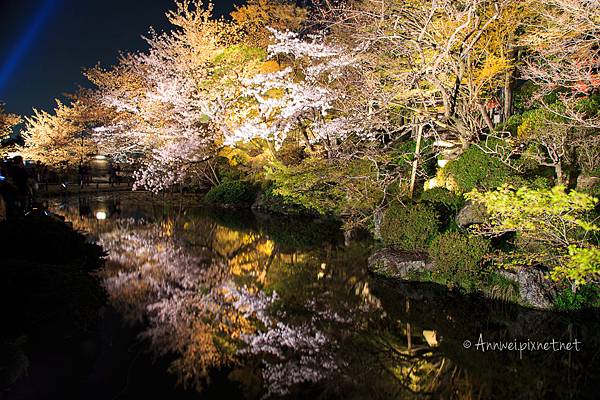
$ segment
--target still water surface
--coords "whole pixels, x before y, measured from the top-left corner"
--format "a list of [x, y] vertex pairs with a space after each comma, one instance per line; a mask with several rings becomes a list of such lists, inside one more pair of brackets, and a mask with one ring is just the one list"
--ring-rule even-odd
[[[147, 374], [148, 379], [107, 385], [111, 398], [126, 398], [148, 391], [161, 380], [172, 386], [172, 398], [291, 398], [398, 399], [427, 398], [468, 399], [595, 398], [600, 384], [600, 327], [597, 314], [568, 315], [534, 311], [457, 294], [432, 284], [386, 282], [368, 274], [365, 264], [374, 244], [367, 240], [345, 240], [335, 224], [323, 221], [285, 219], [280, 217], [208, 209], [197, 206], [193, 198], [152, 197], [146, 194], [123, 193], [102, 196], [74, 197], [51, 201], [51, 210], [62, 215], [104, 247], [109, 256], [101, 277], [121, 326], [102, 334], [120, 336], [125, 328], [135, 336], [123, 351], [134, 349], [142, 356], [127, 361], [126, 374], [133, 376]], [[488, 341], [580, 341], [580, 351], [549, 351], [523, 352], [478, 351], [475, 346], [480, 334]], [[104, 370], [123, 370], [103, 358]], [[473, 345], [465, 349], [466, 339]]]

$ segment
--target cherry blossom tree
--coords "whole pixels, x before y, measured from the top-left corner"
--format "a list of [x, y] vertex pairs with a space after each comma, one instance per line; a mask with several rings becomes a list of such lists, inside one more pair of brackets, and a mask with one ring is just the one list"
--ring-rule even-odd
[[140, 167], [135, 174], [135, 186], [158, 191], [183, 183], [194, 176], [203, 163], [215, 157], [223, 141], [222, 136], [229, 133], [228, 110], [240, 95], [241, 80], [252, 75], [262, 63], [263, 55], [259, 49], [249, 48], [243, 44], [237, 27], [230, 23], [212, 18], [212, 5], [205, 7], [202, 2], [179, 1], [175, 11], [169, 12], [167, 16], [176, 29], [168, 33], [153, 34], [147, 39], [151, 50], [145, 53], [122, 56], [119, 66], [107, 71], [98, 67], [87, 72], [87, 76], [98, 88], [97, 94], [104, 105], [116, 110], [117, 118], [104, 125], [96, 127], [94, 138], [102, 149], [117, 159], [138, 163]]
[[91, 139], [91, 134], [86, 123], [89, 115], [89, 111], [84, 103], [77, 100], [68, 105], [57, 100], [57, 106], [52, 114], [42, 110], [34, 110], [34, 115], [25, 118], [25, 128], [22, 134], [24, 141], [24, 146], [17, 148], [26, 159], [40, 161], [46, 165], [63, 168], [80, 164], [87, 161], [90, 156], [96, 154], [97, 150], [95, 143]]
[[291, 133], [302, 133], [304, 146], [322, 144], [331, 155], [350, 134], [363, 134], [360, 112], [351, 113], [343, 109], [344, 94], [340, 89], [344, 77], [353, 73], [356, 64], [353, 52], [346, 48], [326, 44], [322, 36], [310, 36], [303, 40], [296, 33], [271, 30], [275, 42], [266, 50], [246, 46], [244, 33], [234, 24], [212, 19], [211, 6], [204, 8], [202, 3], [182, 1], [168, 17], [178, 29], [162, 35], [153, 34], [148, 40], [151, 49], [146, 53], [123, 56], [118, 66], [110, 70], [96, 68], [87, 72], [88, 78], [98, 86], [97, 95], [101, 103], [115, 111], [115, 117], [94, 129], [94, 139], [103, 151], [118, 160], [136, 163], [140, 166], [135, 174], [135, 186], [158, 191], [187, 182], [202, 171], [202, 165], [217, 156], [224, 145], [231, 147], [254, 140], [264, 140], [277, 150]]
[[248, 0], [241, 6], [235, 5], [235, 10], [231, 13], [231, 17], [244, 33], [245, 40], [261, 47], [268, 45], [272, 38], [268, 28], [274, 28], [280, 30], [288, 30], [295, 31], [300, 30], [308, 15], [308, 9], [299, 7], [295, 3], [282, 0]]
[[7, 138], [12, 132], [13, 127], [21, 122], [21, 117], [15, 114], [5, 112], [4, 105], [0, 102], [0, 140]]
[[359, 113], [367, 108], [365, 104], [357, 104], [351, 113], [345, 102], [348, 98], [344, 85], [361, 68], [354, 49], [327, 43], [323, 35], [309, 35], [302, 39], [298, 34], [290, 31], [282, 32], [271, 29], [275, 42], [268, 47], [268, 58], [278, 60], [287, 66], [272, 72], [257, 75], [242, 82], [244, 86], [244, 95], [253, 99], [254, 117], [249, 119], [232, 131], [232, 135], [225, 137], [225, 144], [234, 145], [239, 142], [246, 142], [258, 138], [272, 141], [276, 148], [280, 148], [290, 134], [298, 132], [302, 135], [304, 146], [321, 145], [325, 147], [329, 156], [334, 155], [340, 144], [351, 135], [364, 139], [373, 139], [371, 128], [366, 125]]

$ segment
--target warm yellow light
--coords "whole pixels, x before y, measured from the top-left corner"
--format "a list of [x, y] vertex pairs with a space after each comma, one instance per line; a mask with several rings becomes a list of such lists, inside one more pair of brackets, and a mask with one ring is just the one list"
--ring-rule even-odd
[[102, 211], [98, 211], [97, 213], [96, 211], [96, 218], [99, 220], [104, 220], [108, 217], [107, 216], [106, 212]]
[[98, 160], [105, 160], [106, 158], [106, 156], [102, 155], [96, 155], [94, 158]]

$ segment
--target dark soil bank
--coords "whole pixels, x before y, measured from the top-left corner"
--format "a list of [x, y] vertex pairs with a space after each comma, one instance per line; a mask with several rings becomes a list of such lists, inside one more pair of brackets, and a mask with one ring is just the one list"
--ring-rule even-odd
[[[52, 391], [52, 387], [68, 376], [77, 377], [94, 351], [89, 338], [97, 329], [100, 312], [106, 301], [105, 293], [93, 273], [103, 265], [103, 251], [98, 245], [87, 243], [85, 237], [60, 220], [47, 216], [36, 216], [0, 223], [0, 308], [3, 321], [0, 336], [0, 387], [4, 390], [14, 385], [25, 375], [35, 379], [35, 370], [48, 362], [54, 373], [30, 386], [31, 391], [36, 386], [49, 395]], [[31, 395], [38, 399], [43, 394], [39, 393]]]

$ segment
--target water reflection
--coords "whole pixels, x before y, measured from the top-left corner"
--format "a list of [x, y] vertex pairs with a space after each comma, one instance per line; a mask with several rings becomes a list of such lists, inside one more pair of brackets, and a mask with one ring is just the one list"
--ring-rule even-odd
[[[53, 207], [72, 221], [75, 227], [90, 232], [109, 254], [103, 276], [112, 304], [131, 321], [143, 327], [140, 335], [154, 354], [175, 356], [169, 372], [176, 374], [183, 385], [201, 390], [210, 384], [213, 374], [226, 372], [230, 380], [240, 386], [246, 398], [276, 397], [405, 398], [532, 398], [591, 396], [598, 373], [598, 339], [593, 336], [599, 324], [595, 316], [576, 318], [526, 310], [459, 297], [433, 285], [391, 284], [371, 279], [365, 270], [370, 244], [358, 241], [344, 243], [335, 227], [321, 221], [290, 221], [272, 217], [216, 213], [191, 205], [194, 201], [183, 198], [160, 202], [145, 195], [122, 194], [117, 197], [94, 197], [56, 202]], [[472, 352], [461, 347], [464, 339], [472, 339], [481, 332], [492, 338], [545, 338], [577, 335], [587, 345], [588, 353], [546, 353], [528, 354], [520, 361], [517, 354]], [[96, 217], [102, 211], [106, 219]]]

